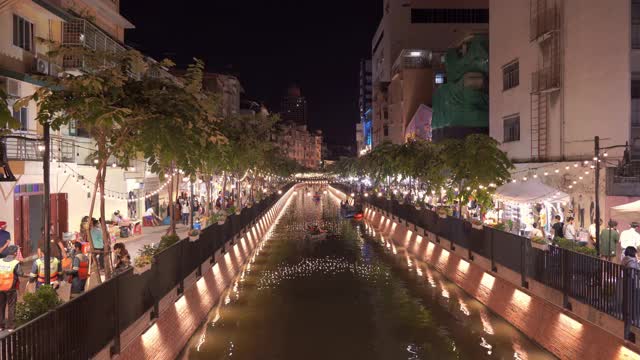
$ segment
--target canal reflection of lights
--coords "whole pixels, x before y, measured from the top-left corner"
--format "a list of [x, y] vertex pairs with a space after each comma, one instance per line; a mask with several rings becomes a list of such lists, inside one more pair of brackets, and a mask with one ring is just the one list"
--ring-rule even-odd
[[470, 316], [470, 312], [465, 302], [460, 298], [461, 299], [458, 299], [460, 307], [461, 312], [465, 314], [466, 316]]
[[495, 332], [492, 326], [488, 315], [485, 311], [481, 310], [480, 312], [480, 316], [483, 327], [483, 331], [487, 334], [489, 335], [493, 335], [496, 333]]
[[487, 354], [490, 355], [492, 354], [492, 345], [489, 344], [484, 337], [481, 337], [482, 342], [480, 343], [480, 347], [481, 346], [487, 349]]

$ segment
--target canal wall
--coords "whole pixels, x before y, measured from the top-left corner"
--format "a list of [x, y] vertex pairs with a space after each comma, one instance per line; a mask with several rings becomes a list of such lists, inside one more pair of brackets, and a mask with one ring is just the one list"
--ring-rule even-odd
[[[112, 359], [127, 360], [151, 359], [158, 360], [175, 359], [188, 343], [193, 334], [207, 319], [209, 312], [220, 300], [226, 289], [230, 287], [252, 256], [256, 248], [263, 240], [280, 215], [288, 205], [291, 198], [296, 192], [295, 185], [252, 227], [243, 231], [216, 253], [214, 266], [208, 260], [200, 265], [201, 276], [195, 272], [191, 273], [184, 282], [184, 293], [179, 297], [177, 287], [167, 295], [161, 299], [157, 310], [159, 315], [152, 322], [152, 309], [125, 330], [120, 337], [121, 351], [119, 355], [115, 355]], [[94, 358], [99, 359], [110, 359], [109, 345]]]
[[[403, 249], [428, 264], [533, 340], [552, 353], [562, 359], [640, 359], [638, 347], [613, 334], [622, 332], [622, 322], [577, 301], [573, 301], [573, 312], [567, 311], [557, 304], [562, 304], [562, 293], [532, 280], [528, 290], [520, 286], [521, 278], [519, 274], [497, 264], [494, 272], [490, 260], [477, 254], [469, 259], [470, 251], [457, 245], [453, 247], [449, 241], [415, 225], [401, 220], [396, 217], [365, 203], [365, 220], [386, 240]], [[330, 188], [331, 192], [343, 201], [347, 199], [345, 194], [334, 188]]]

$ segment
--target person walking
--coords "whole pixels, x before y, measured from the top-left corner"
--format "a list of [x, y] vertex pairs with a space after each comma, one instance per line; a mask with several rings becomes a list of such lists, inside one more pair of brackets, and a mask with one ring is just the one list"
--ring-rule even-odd
[[75, 297], [84, 292], [89, 273], [89, 260], [87, 256], [82, 252], [82, 244], [79, 242], [74, 242], [74, 255], [72, 263], [72, 268], [65, 271], [65, 273], [71, 277], [71, 298]]
[[561, 220], [561, 218], [559, 214], [554, 217], [555, 221], [553, 225], [552, 224], [552, 228], [554, 231], [554, 238], [559, 238], [557, 237], [563, 238], [564, 236], [564, 224]]
[[91, 237], [93, 241], [93, 249], [96, 255], [100, 270], [104, 270], [104, 243], [102, 231], [100, 223], [95, 217], [92, 221], [92, 227], [90, 231]]
[[577, 241], [577, 236], [575, 228], [573, 222], [574, 224], [574, 218], [572, 217], [567, 217], [567, 222], [564, 226], [563, 233], [565, 238], [569, 240]]
[[7, 223], [4, 221], [0, 221], [0, 258], [7, 256], [7, 250], [9, 246], [11, 243], [11, 238], [10, 234], [7, 230], [6, 232]]
[[626, 249], [629, 247], [633, 247], [637, 249], [640, 244], [640, 235], [637, 231], [639, 224], [636, 222], [632, 222], [629, 229], [622, 231], [619, 238], [620, 242], [621, 249]]
[[617, 222], [613, 220], [609, 220], [607, 229], [602, 229], [600, 236], [600, 246], [599, 244], [600, 255], [603, 260], [612, 261], [617, 261], [618, 245], [619, 239], [619, 235], [616, 229], [617, 225]]
[[18, 295], [19, 279], [23, 274], [22, 268], [19, 261], [15, 258], [18, 248], [16, 245], [9, 245], [5, 252], [6, 256], [0, 260], [0, 331], [7, 329], [7, 330], [12, 331], [15, 325], [15, 312]]
[[188, 204], [189, 203], [185, 201], [182, 206], [181, 212], [182, 216], [182, 224], [184, 225], [188, 225], [189, 219], [190, 209]]

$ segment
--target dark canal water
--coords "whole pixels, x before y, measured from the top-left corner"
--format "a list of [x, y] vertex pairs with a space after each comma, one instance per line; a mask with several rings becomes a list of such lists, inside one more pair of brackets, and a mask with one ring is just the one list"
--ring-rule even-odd
[[[188, 359], [304, 360], [333, 359], [553, 359], [550, 354], [533, 343], [506, 322], [493, 314], [435, 271], [407, 256], [399, 249], [388, 246], [363, 223], [341, 220], [337, 215], [337, 201], [328, 194], [318, 203], [305, 193], [298, 192], [274, 229], [271, 238], [262, 245], [251, 262], [203, 326], [194, 335], [183, 356]], [[338, 235], [322, 240], [305, 240], [304, 226], [311, 223], [322, 223]]]

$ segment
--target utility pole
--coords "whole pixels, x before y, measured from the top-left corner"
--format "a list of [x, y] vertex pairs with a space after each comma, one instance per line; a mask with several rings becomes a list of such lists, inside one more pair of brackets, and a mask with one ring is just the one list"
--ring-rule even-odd
[[595, 226], [596, 232], [595, 237], [596, 241], [595, 246], [598, 256], [600, 256], [600, 252], [599, 248], [600, 242], [600, 215], [599, 192], [599, 186], [600, 164], [599, 153], [600, 151], [599, 136], [594, 136], [594, 152], [595, 172], [594, 176], [595, 180]]
[[44, 222], [44, 251], [45, 255], [44, 262], [45, 284], [50, 284], [50, 279], [51, 275], [50, 270], [50, 240], [51, 236], [50, 231], [51, 226], [50, 219], [50, 124], [46, 121], [43, 126], [44, 144], [43, 164], [44, 190], [44, 207], [43, 212]]

